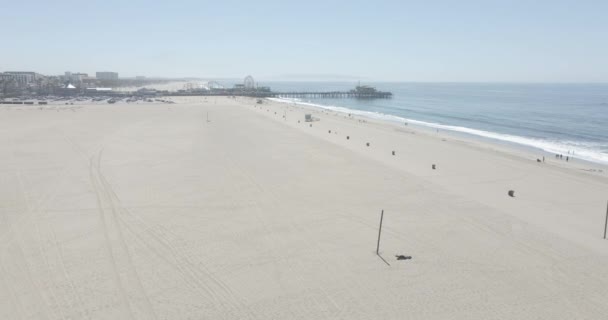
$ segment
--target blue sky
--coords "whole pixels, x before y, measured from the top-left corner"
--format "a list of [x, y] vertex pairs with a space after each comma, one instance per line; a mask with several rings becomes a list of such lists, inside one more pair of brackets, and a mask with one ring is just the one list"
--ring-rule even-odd
[[608, 82], [608, 1], [565, 1], [555, 0], [517, 1], [406, 1], [219, 1], [47, 1], [22, 1], [0, 0], [0, 70], [32, 70], [47, 74], [59, 74], [65, 71], [94, 73], [101, 70], [118, 71], [122, 76], [219, 77], [242, 77], [250, 73], [259, 79], [355, 79], [381, 81], [530, 82]]

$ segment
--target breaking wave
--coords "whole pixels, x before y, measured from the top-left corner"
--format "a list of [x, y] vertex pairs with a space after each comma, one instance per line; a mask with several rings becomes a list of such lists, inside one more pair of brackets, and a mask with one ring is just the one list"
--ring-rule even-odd
[[578, 141], [561, 141], [518, 136], [487, 131], [464, 127], [421, 121], [383, 113], [345, 108], [344, 107], [318, 104], [290, 98], [267, 98], [270, 100], [280, 102], [289, 103], [319, 108], [332, 111], [362, 116], [373, 119], [388, 121], [398, 123], [407, 123], [426, 127], [463, 133], [467, 134], [521, 145], [536, 148], [552, 154], [566, 154], [570, 153], [576, 158], [597, 163], [608, 164], [608, 153], [602, 152], [607, 150], [602, 150], [602, 144], [590, 142]]

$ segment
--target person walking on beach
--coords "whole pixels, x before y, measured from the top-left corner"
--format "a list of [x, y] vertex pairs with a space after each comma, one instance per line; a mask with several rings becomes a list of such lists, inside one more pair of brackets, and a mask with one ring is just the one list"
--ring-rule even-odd
[[566, 161], [568, 162], [569, 161], [569, 157], [567, 155]]

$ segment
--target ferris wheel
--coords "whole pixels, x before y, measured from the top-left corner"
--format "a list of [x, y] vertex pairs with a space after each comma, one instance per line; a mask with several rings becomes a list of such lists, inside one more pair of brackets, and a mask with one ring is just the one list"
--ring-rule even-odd
[[250, 75], [248, 75], [244, 80], [244, 85], [245, 89], [255, 89], [255, 82], [254, 78]]

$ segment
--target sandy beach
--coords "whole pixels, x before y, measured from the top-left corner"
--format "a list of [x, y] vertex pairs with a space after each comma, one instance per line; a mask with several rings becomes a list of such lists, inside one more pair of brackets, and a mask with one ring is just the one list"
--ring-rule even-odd
[[[539, 154], [417, 128], [266, 100], [258, 105], [253, 98], [172, 98], [176, 104], [151, 104], [0, 106], [0, 319], [603, 319], [608, 313], [608, 240], [603, 239], [608, 193], [608, 170], [605, 166], [577, 161], [567, 162], [550, 157], [539, 163]], [[380, 210], [384, 210], [380, 256], [376, 255]], [[321, 120], [310, 123], [303, 121], [306, 113]], [[396, 260], [396, 255], [412, 256], [410, 260]]]

